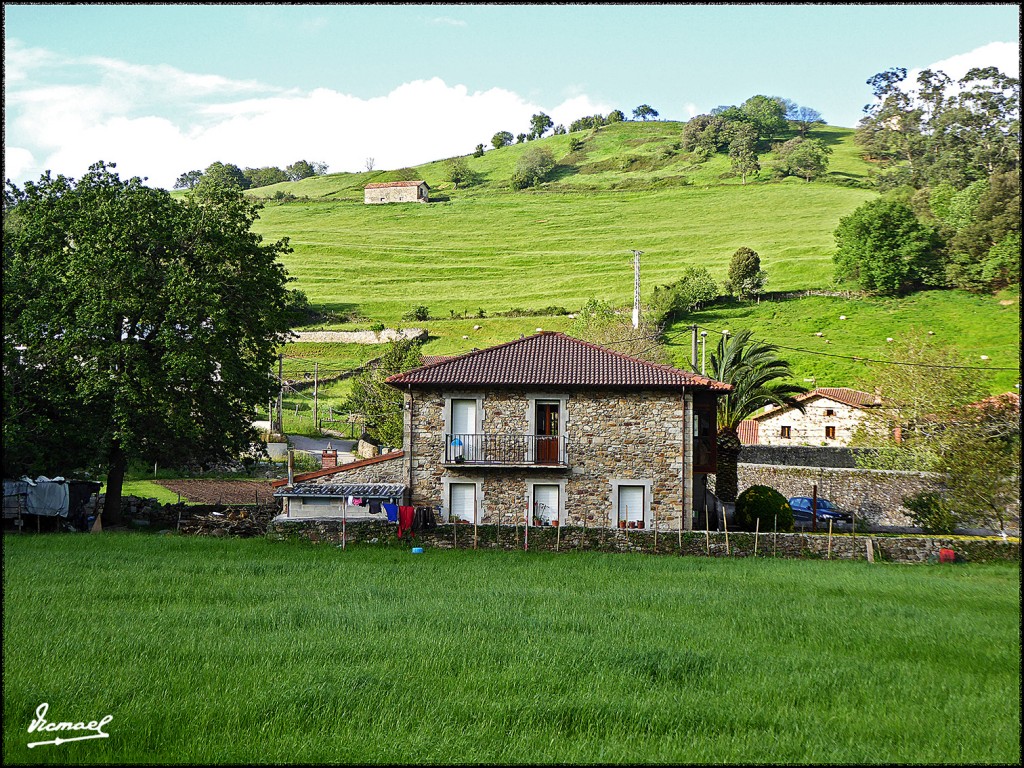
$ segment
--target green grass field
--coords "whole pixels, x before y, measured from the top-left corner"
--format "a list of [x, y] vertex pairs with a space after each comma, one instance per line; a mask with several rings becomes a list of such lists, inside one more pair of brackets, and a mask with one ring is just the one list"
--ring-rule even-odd
[[[902, 566], [845, 562], [686, 558], [618, 555], [430, 551], [414, 557], [401, 547], [340, 549], [306, 544], [109, 534], [6, 537], [4, 544], [4, 761], [54, 763], [865, 763], [1020, 763], [1020, 566]], [[28, 726], [41, 702], [49, 703], [50, 720], [90, 720], [112, 714], [108, 738], [28, 749]]]
[[[589, 131], [540, 139], [559, 163], [552, 180], [536, 190], [513, 192], [507, 186], [517, 159], [535, 143], [514, 145], [466, 159], [478, 182], [458, 191], [446, 180], [443, 160], [408, 169], [326, 175], [249, 191], [262, 199], [285, 193], [301, 198], [284, 205], [269, 198], [256, 227], [267, 239], [288, 236], [295, 250], [284, 261], [295, 282], [318, 308], [364, 319], [324, 327], [346, 330], [379, 321], [393, 327], [423, 325], [432, 335], [424, 354], [455, 354], [507, 341], [537, 330], [566, 330], [572, 322], [564, 313], [532, 317], [498, 317], [496, 313], [557, 307], [573, 313], [592, 297], [629, 307], [632, 301], [632, 248], [642, 249], [642, 297], [649, 297], [655, 286], [675, 279], [686, 265], [702, 265], [723, 282], [732, 253], [742, 245], [758, 250], [773, 292], [833, 288], [833, 232], [840, 218], [877, 193], [861, 188], [870, 174], [848, 129], [825, 126], [812, 133], [833, 148], [829, 174], [817, 182], [754, 180], [744, 186], [731, 172], [724, 154], [701, 163], [677, 148], [683, 123], [626, 122]], [[911, 326], [929, 329], [972, 362], [986, 354], [992, 367], [1019, 368], [1019, 288], [992, 297], [940, 290], [892, 300], [809, 297], [771, 303], [716, 306], [668, 329], [677, 364], [689, 358], [689, 341], [675, 336], [692, 321], [708, 327], [750, 328], [757, 336], [789, 348], [887, 360], [887, 336], [897, 338]], [[797, 378], [833, 386], [862, 386], [865, 364], [786, 350]], [[365, 206], [361, 198], [364, 184], [403, 178], [427, 179], [436, 201], [428, 205]], [[315, 359], [323, 369], [358, 366], [373, 352], [354, 352], [337, 345], [289, 345], [289, 369], [297, 375], [311, 375]], [[1006, 370], [992, 377], [991, 391], [1008, 391], [1020, 376]], [[417, 306], [427, 306], [432, 319], [423, 323], [402, 318]], [[583, 139], [584, 149], [569, 154], [570, 139]], [[766, 153], [761, 165], [769, 167], [772, 153]]]

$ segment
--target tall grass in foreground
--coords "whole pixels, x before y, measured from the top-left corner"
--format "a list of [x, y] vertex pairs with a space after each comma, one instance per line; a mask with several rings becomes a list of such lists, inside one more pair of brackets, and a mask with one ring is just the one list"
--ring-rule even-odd
[[[218, 763], [727, 762], [839, 763], [1020, 762], [1020, 568], [1006, 565], [941, 567], [756, 559], [728, 560], [620, 555], [429, 551], [417, 557], [400, 548], [339, 548], [252, 540], [224, 540], [103, 534], [99, 536], [6, 536], [4, 543], [4, 762]], [[27, 726], [44, 700], [53, 720], [88, 720], [112, 714], [108, 738], [27, 750]]]

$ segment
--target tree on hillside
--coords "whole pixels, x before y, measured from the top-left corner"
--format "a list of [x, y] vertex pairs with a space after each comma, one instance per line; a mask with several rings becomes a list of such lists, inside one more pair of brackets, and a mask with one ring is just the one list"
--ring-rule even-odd
[[259, 208], [236, 187], [202, 183], [179, 202], [165, 191], [145, 187], [140, 179], [120, 180], [111, 164], [97, 163], [78, 181], [48, 174], [21, 189], [9, 183], [4, 196], [3, 314], [4, 324], [4, 471], [9, 477], [24, 473], [71, 474], [90, 469], [106, 472], [105, 521], [119, 518], [122, 481], [130, 461], [167, 464], [222, 461], [254, 447], [257, 437], [250, 420], [257, 404], [265, 404], [275, 391], [270, 369], [288, 333], [289, 294], [286, 273], [277, 258], [289, 251], [286, 240], [266, 244], [251, 230]]
[[747, 247], [740, 247], [731, 257], [726, 287], [729, 292], [741, 299], [757, 295], [763, 292], [764, 286], [767, 281], [767, 274], [761, 270], [759, 253]]
[[625, 117], [624, 113], [618, 109], [610, 111], [605, 121], [609, 124], [624, 121]]
[[787, 124], [785, 116], [786, 108], [781, 98], [761, 95], [755, 95], [746, 100], [739, 108], [742, 117], [756, 126], [760, 139], [771, 139], [786, 130]]
[[659, 115], [658, 111], [646, 104], [641, 104], [633, 110], [633, 120], [640, 119], [644, 121], [657, 118]]
[[469, 185], [473, 178], [473, 174], [469, 167], [465, 158], [461, 157], [456, 157], [448, 160], [445, 167], [447, 179], [453, 184], [453, 189], [458, 189], [460, 184]]
[[706, 160], [716, 153], [728, 143], [726, 129], [727, 123], [722, 117], [713, 115], [697, 115], [689, 120], [684, 126], [681, 137], [681, 146], [684, 151], [693, 152], [702, 160]]
[[475, 148], [473, 153], [473, 157], [479, 158], [484, 156], [484, 145], [481, 143], [475, 146]]
[[671, 319], [677, 319], [687, 314], [698, 310], [714, 302], [719, 297], [719, 287], [704, 266], [688, 266], [683, 269], [680, 278], [668, 284], [655, 287], [650, 302], [651, 310], [656, 320], [660, 322]]
[[732, 385], [733, 389], [726, 395], [718, 398], [717, 423], [718, 427], [717, 444], [718, 461], [715, 493], [723, 501], [732, 502], [736, 499], [738, 488], [738, 457], [741, 444], [738, 434], [739, 424], [768, 405], [791, 407], [803, 412], [803, 404], [793, 398], [806, 390], [790, 382], [792, 374], [788, 363], [777, 356], [778, 349], [774, 345], [753, 339], [749, 330], [744, 330], [732, 335], [724, 335], [710, 355], [707, 374], [712, 378]]
[[181, 174], [177, 179], [174, 185], [174, 189], [191, 189], [195, 187], [197, 183], [201, 180], [203, 173], [201, 170], [194, 170]]
[[789, 122], [795, 126], [800, 137], [805, 137], [810, 129], [815, 125], [826, 125], [819, 111], [812, 108], [788, 102], [785, 117]]
[[249, 188], [249, 181], [242, 170], [236, 165], [217, 161], [208, 166], [204, 172], [201, 180], [201, 184], [216, 184], [226, 186], [232, 186], [243, 190]]
[[496, 149], [511, 145], [514, 139], [513, 135], [507, 131], [500, 131], [495, 133], [491, 140], [492, 146]]
[[664, 345], [660, 342], [661, 328], [652, 322], [651, 318], [645, 314], [641, 315], [638, 328], [633, 328], [631, 311], [617, 310], [608, 302], [592, 298], [583, 307], [568, 330], [568, 335], [609, 348], [615, 351], [654, 363], [669, 364], [669, 358]]
[[528, 137], [526, 133], [521, 133], [516, 136], [516, 143], [522, 143], [526, 142]]
[[367, 157], [364, 162], [364, 166], [367, 172], [372, 171], [375, 166], [375, 158], [371, 157]]
[[942, 285], [941, 268], [936, 258], [935, 249], [937, 242], [934, 230], [918, 221], [912, 210], [902, 203], [884, 197], [863, 203], [849, 215], [840, 219], [835, 235], [837, 248], [833, 256], [837, 280], [853, 280], [866, 292], [881, 295], [894, 295], [922, 285]]
[[266, 167], [257, 169], [251, 168], [247, 168], [242, 172], [249, 184], [249, 188], [256, 188], [287, 181], [289, 180], [289, 176], [279, 168], [275, 167]]
[[512, 176], [511, 185], [513, 189], [522, 189], [537, 185], [543, 181], [555, 166], [555, 162], [552, 152], [546, 147], [531, 147], [519, 158]]
[[403, 408], [404, 396], [401, 391], [385, 383], [387, 377], [419, 367], [422, 363], [421, 346], [419, 341], [404, 339], [389, 343], [379, 361], [354, 378], [351, 392], [344, 406], [349, 412], [364, 414], [366, 431], [387, 447], [402, 447], [404, 438]]
[[756, 150], [757, 140], [757, 131], [752, 125], [745, 123], [738, 123], [733, 127], [731, 140], [729, 144], [729, 157], [733, 170], [741, 175], [741, 183], [745, 185], [747, 175], [759, 173], [761, 167]]
[[775, 147], [776, 160], [773, 166], [776, 172], [782, 176], [787, 176], [791, 175], [803, 178], [808, 182], [826, 172], [828, 167], [828, 158], [833, 152], [821, 139], [805, 139], [797, 137]]
[[310, 162], [306, 160], [299, 160], [285, 168], [284, 171], [290, 180], [296, 181], [318, 175], [324, 175], [327, 171], [327, 163], [323, 162]]
[[553, 120], [547, 115], [542, 112], [538, 114], [534, 114], [531, 118], [531, 128], [528, 137], [529, 139], [541, 138], [547, 130], [553, 126]]

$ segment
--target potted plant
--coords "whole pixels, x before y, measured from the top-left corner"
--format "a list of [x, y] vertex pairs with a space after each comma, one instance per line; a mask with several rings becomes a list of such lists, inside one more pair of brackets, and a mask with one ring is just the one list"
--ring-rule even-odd
[[618, 525], [620, 529], [624, 529], [628, 526], [625, 520], [618, 520]]

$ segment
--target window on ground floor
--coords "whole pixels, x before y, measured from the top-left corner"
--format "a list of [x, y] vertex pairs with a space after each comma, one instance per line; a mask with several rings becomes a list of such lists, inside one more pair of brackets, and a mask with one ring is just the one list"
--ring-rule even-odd
[[473, 483], [449, 483], [449, 519], [460, 519], [472, 522], [477, 519], [478, 511], [477, 485]]
[[836, 439], [836, 426], [825, 426], [825, 435], [826, 439]]
[[545, 525], [560, 524], [560, 488], [558, 484], [533, 483], [531, 487], [531, 508], [532, 512], [530, 525]]
[[780, 437], [787, 439], [791, 438], [791, 426], [781, 426], [780, 431]]
[[627, 527], [641, 528], [650, 526], [651, 488], [651, 481], [639, 481], [621, 480], [612, 482], [612, 497], [613, 505], [611, 523], [613, 527]]

